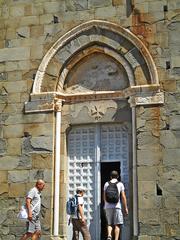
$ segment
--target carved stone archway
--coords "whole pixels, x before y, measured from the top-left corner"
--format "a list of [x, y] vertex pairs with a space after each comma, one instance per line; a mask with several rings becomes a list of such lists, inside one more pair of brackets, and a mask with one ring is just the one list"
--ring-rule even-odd
[[[116, 24], [99, 20], [93, 20], [82, 24], [74, 28], [58, 39], [45, 55], [37, 71], [32, 91], [29, 102], [25, 103], [25, 112], [56, 112], [56, 134], [55, 141], [56, 145], [55, 156], [55, 186], [54, 213], [54, 236], [58, 236], [59, 219], [58, 215], [59, 211], [59, 195], [60, 149], [60, 137], [59, 135], [61, 123], [61, 108], [62, 102], [70, 104], [81, 102], [97, 100], [129, 99], [129, 102], [132, 108], [133, 144], [133, 174], [134, 190], [133, 194], [135, 199], [137, 198], [136, 175], [136, 127], [135, 123], [136, 117], [135, 108], [137, 105], [158, 104], [164, 103], [164, 96], [160, 89], [156, 67], [152, 58], [148, 50], [142, 42], [132, 33], [128, 30], [123, 28]], [[64, 84], [68, 75], [76, 64], [80, 62], [91, 53], [102, 53], [112, 58], [122, 66], [126, 72], [129, 80], [129, 86], [125, 89], [102, 91], [95, 91], [90, 89], [84, 92], [75, 92], [67, 93], [64, 88]], [[137, 216], [137, 200], [134, 205], [134, 236], [138, 235]]]

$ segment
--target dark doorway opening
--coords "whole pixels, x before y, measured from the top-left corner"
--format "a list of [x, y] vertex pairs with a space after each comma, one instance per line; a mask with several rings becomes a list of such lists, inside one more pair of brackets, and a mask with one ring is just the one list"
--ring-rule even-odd
[[[118, 171], [120, 177], [120, 162], [102, 162], [101, 165], [101, 211], [100, 209], [101, 213], [101, 240], [105, 240], [107, 237], [107, 225], [104, 210], [103, 192], [103, 190], [105, 182], [109, 181], [110, 179], [110, 174], [112, 170], [114, 170]], [[122, 179], [118, 179], [119, 181]]]

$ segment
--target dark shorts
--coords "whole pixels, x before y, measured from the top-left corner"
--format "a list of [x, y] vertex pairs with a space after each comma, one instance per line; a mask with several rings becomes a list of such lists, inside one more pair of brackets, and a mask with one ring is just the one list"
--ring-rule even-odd
[[123, 223], [123, 215], [121, 209], [117, 208], [107, 208], [109, 209], [105, 209], [106, 217], [108, 225], [122, 225]]
[[41, 226], [39, 218], [31, 221], [28, 221], [26, 226], [27, 228], [27, 232], [30, 233], [35, 233], [37, 231], [41, 231]]

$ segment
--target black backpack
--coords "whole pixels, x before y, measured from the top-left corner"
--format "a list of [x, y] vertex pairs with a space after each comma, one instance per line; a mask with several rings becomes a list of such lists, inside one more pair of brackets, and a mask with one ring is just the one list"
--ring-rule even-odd
[[118, 183], [118, 181], [114, 183], [110, 182], [108, 182], [109, 184], [105, 191], [106, 202], [107, 201], [109, 203], [118, 203], [118, 202], [120, 198], [120, 196], [117, 185]]

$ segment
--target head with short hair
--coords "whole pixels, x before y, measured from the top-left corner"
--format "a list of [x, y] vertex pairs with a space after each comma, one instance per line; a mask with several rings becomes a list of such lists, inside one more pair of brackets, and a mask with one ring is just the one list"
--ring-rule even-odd
[[118, 179], [119, 175], [117, 171], [113, 170], [114, 171], [111, 171], [110, 175], [111, 179], [116, 178], [114, 179]]
[[45, 185], [45, 183], [42, 179], [38, 179], [36, 183], [36, 188], [40, 191], [42, 191]]

